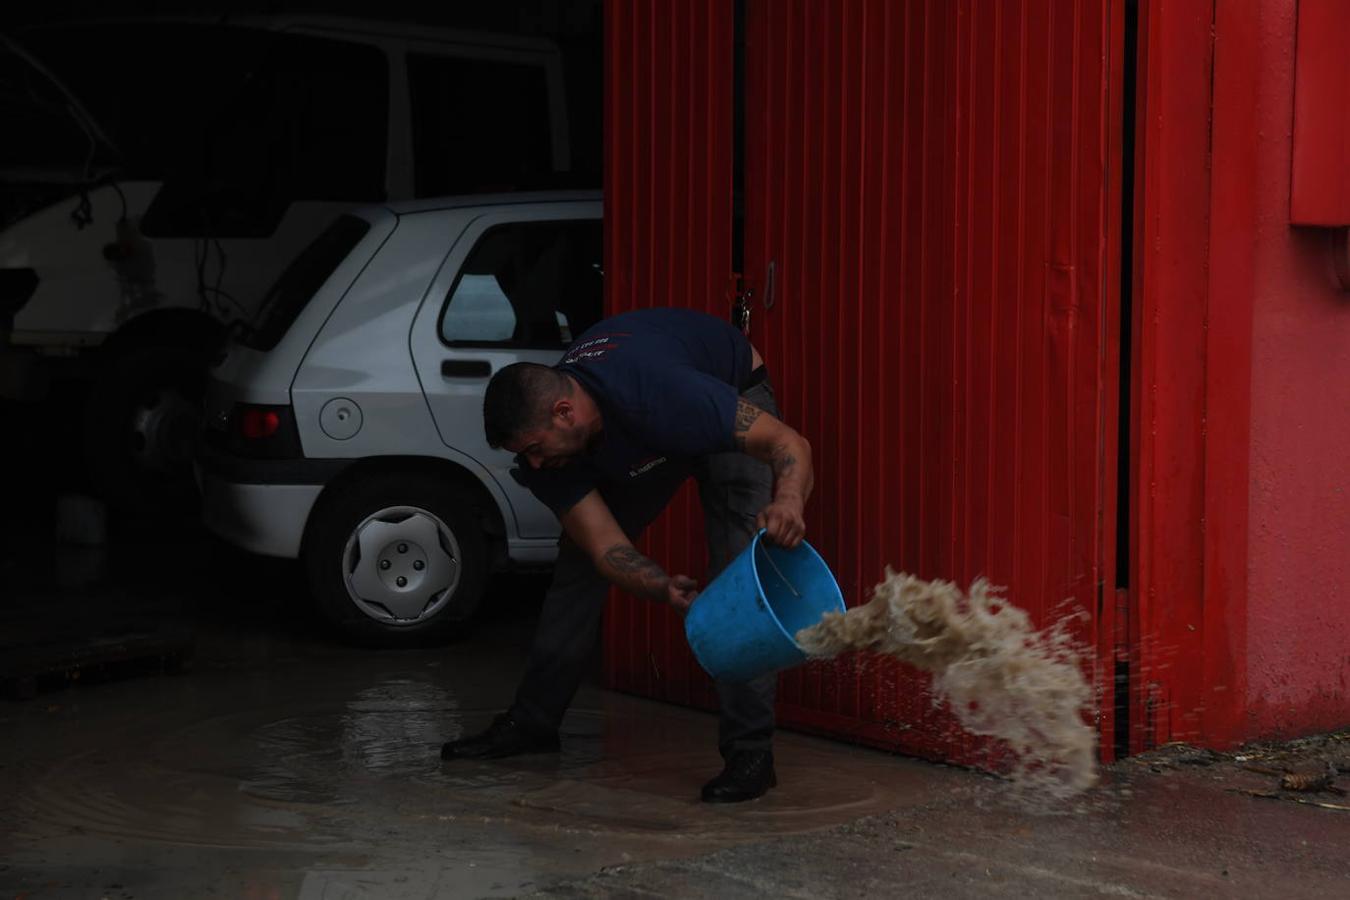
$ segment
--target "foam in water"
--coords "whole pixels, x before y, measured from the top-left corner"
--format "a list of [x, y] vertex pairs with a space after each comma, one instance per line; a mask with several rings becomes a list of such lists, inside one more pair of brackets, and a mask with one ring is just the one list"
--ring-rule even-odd
[[796, 641], [810, 657], [829, 658], [849, 650], [868, 650], [888, 655], [933, 674], [934, 703], [946, 701], [962, 726], [972, 733], [1002, 739], [1013, 754], [1013, 785], [1030, 793], [1060, 798], [1074, 795], [1096, 783], [1095, 733], [1082, 719], [1093, 694], [1080, 665], [1082, 653], [1067, 631], [1069, 619], [1062, 619], [1051, 628], [1036, 632], [1026, 612], [1006, 602], [999, 590], [980, 578], [966, 594], [950, 582], [924, 580], [888, 569], [885, 580], [875, 587], [870, 602], [842, 613], [827, 613], [819, 624], [797, 632]]

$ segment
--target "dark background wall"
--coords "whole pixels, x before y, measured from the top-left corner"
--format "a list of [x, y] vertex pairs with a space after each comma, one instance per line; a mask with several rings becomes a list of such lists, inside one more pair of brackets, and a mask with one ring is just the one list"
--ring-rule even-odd
[[224, 19], [261, 15], [318, 15], [416, 23], [432, 27], [490, 31], [523, 36], [548, 38], [557, 43], [564, 57], [570, 113], [570, 129], [575, 172], [592, 177], [598, 187], [601, 162], [602, 0], [498, 0], [476, 3], [363, 2], [331, 0], [324, 2], [263, 2], [227, 4], [202, 2], [136, 2], [102, 3], [91, 0], [66, 0], [62, 2], [9, 5], [0, 14], [0, 28], [7, 32], [30, 25], [97, 17], [122, 16], [219, 16]]

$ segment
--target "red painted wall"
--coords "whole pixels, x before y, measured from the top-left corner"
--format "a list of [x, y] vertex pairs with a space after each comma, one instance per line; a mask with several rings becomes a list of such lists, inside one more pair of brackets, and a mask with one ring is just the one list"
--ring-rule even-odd
[[[1350, 294], [1338, 286], [1332, 266], [1332, 231], [1289, 226], [1297, 3], [1293, 0], [1263, 0], [1253, 26], [1252, 55], [1243, 65], [1256, 74], [1255, 91], [1244, 101], [1253, 107], [1255, 130], [1214, 146], [1216, 176], [1231, 166], [1250, 167], [1243, 175], [1254, 191], [1253, 235], [1251, 254], [1250, 472], [1246, 654], [1246, 736], [1286, 735], [1340, 726], [1350, 722], [1350, 459]], [[1241, 140], [1255, 145], [1251, 158], [1231, 161], [1227, 152]], [[1236, 263], [1235, 252], [1214, 258], [1216, 269]], [[1340, 35], [1342, 48], [1350, 33]]]
[[1343, 595], [1350, 578], [1350, 297], [1336, 282], [1331, 230], [1290, 225], [1297, 3], [1293, 0], [1261, 0], [1257, 4], [1154, 2], [1142, 2], [1134, 334], [1133, 549], [1129, 563], [1134, 609], [1131, 637], [1139, 673], [1134, 689], [1133, 750], [1177, 739], [1221, 747], [1263, 737], [1284, 737], [1350, 723], [1350, 607]]
[[1300, 225], [1350, 226], [1350, 173], [1345, 165], [1350, 146], [1350, 111], [1345, 102], [1345, 90], [1350, 81], [1350, 54], [1345, 53], [1345, 41], [1350, 34], [1350, 5], [1341, 0], [1299, 0], [1298, 13], [1291, 208], [1291, 220]]

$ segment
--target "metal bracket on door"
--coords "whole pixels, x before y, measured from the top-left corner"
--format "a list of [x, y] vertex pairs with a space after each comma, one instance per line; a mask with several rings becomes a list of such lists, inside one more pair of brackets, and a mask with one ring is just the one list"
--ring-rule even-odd
[[751, 302], [753, 298], [753, 290], [745, 286], [744, 281], [738, 274], [735, 278], [734, 298], [731, 315], [732, 324], [748, 337], [750, 332], [751, 314]]
[[[742, 277], [736, 276], [736, 289], [731, 318], [733, 323], [745, 335], [749, 337], [754, 295], [754, 290], [746, 286]], [[764, 311], [772, 310], [775, 301], [776, 260], [770, 260], [766, 269], [765, 286], [765, 294], [762, 304]]]

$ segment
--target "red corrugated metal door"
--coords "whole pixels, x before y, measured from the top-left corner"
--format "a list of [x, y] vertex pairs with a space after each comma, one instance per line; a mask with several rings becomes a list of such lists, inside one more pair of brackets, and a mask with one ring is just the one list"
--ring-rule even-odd
[[[695, 307], [723, 316], [728, 312], [732, 246], [733, 64], [733, 5], [723, 0], [682, 0], [676, 3], [612, 0], [605, 6], [606, 84], [605, 268], [607, 306], [611, 312], [651, 306]], [[611, 599], [604, 626], [605, 683], [621, 690], [704, 707], [716, 705], [711, 685], [687, 648], [681, 619], [666, 608], [616, 594]], [[643, 550], [672, 570], [701, 576], [706, 560], [697, 496], [687, 487], [643, 540]]]
[[[1111, 103], [1118, 103], [1119, 5], [1050, 0], [1016, 2], [745, 0], [745, 271], [756, 289], [753, 338], [769, 361], [786, 418], [813, 442], [818, 475], [807, 535], [834, 568], [850, 604], [862, 602], [887, 565], [962, 582], [986, 574], [1044, 624], [1077, 608], [1090, 614], [1081, 636], [1110, 659], [1114, 511], [1118, 205], [1111, 188], [1119, 150]], [[727, 314], [730, 267], [733, 25], [731, 3], [614, 3], [607, 4], [607, 265], [610, 303], [616, 309], [669, 303]], [[784, 674], [779, 714], [785, 724], [921, 754], [978, 762], [984, 748], [957, 733], [948, 715], [931, 707], [924, 676], [885, 662], [845, 659]], [[616, 597], [606, 627], [606, 674], [610, 686], [676, 702], [711, 705], [712, 693], [685, 645], [679, 623], [663, 609]], [[647, 539], [647, 552], [673, 568], [697, 573], [703, 556], [697, 502], [686, 493]], [[1102, 707], [1111, 709], [1111, 682], [1101, 677]]]
[[[861, 602], [887, 566], [963, 583], [985, 574], [1043, 624], [1078, 609], [1091, 615], [1080, 634], [1093, 648], [1109, 649], [1113, 582], [1107, 540], [1114, 496], [1117, 303], [1114, 263], [1117, 209], [1110, 206], [1107, 163], [1112, 154], [1110, 5], [1069, 0], [790, 3], [749, 0], [747, 27], [747, 273], [764, 286], [773, 266], [772, 308], [757, 310], [755, 340], [771, 363], [785, 416], [811, 439], [819, 474], [808, 536], [832, 564], [851, 604]], [[932, 708], [924, 677], [896, 665], [846, 660], [787, 673], [781, 685], [782, 720], [925, 754], [974, 760], [983, 750], [955, 732], [948, 714]], [[1110, 710], [1110, 682], [1100, 677], [1105, 708]]]

